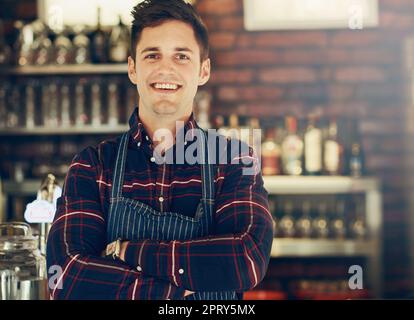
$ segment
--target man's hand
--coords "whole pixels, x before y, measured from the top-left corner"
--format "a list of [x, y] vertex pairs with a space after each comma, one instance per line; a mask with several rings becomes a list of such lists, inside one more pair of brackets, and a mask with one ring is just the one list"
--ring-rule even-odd
[[127, 247], [129, 243], [129, 241], [124, 241], [122, 242], [121, 243], [121, 247], [119, 256], [120, 260], [121, 260], [125, 262], [125, 255]]
[[194, 294], [194, 292], [187, 290], [185, 290], [184, 295], [184, 297], [188, 296], [192, 294]]

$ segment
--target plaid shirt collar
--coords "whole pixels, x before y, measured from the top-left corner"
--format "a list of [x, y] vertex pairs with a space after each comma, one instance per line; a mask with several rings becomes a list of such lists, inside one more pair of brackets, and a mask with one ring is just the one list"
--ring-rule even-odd
[[[129, 131], [134, 143], [137, 145], [141, 145], [145, 140], [151, 144], [152, 139], [147, 133], [142, 122], [139, 117], [138, 107], [136, 107], [130, 117], [129, 122], [130, 129]], [[184, 126], [184, 136], [185, 138], [187, 133], [190, 129], [190, 133], [188, 138], [191, 142], [194, 138], [194, 132], [191, 130], [199, 127], [194, 117], [194, 113], [192, 112], [189, 118], [186, 122]]]

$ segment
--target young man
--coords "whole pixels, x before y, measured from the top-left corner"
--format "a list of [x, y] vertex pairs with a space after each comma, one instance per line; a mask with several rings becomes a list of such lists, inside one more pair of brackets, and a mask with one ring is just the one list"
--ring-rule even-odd
[[[130, 130], [117, 139], [103, 142], [96, 148], [88, 147], [74, 158], [66, 177], [62, 196], [59, 200], [55, 220], [49, 233], [47, 256], [48, 268], [54, 265], [61, 267], [62, 273], [54, 278], [54, 287], [50, 289], [51, 299], [236, 299], [241, 297], [241, 293], [254, 287], [263, 279], [267, 269], [273, 236], [271, 216], [260, 170], [256, 170], [254, 174], [243, 174], [247, 166], [240, 159], [250, 159], [257, 168], [258, 162], [250, 149], [245, 153], [224, 152], [228, 162], [223, 164], [212, 164], [205, 134], [199, 135], [194, 134], [198, 128], [192, 113], [193, 100], [198, 88], [209, 80], [210, 72], [207, 31], [194, 9], [182, 0], [147, 0], [134, 7], [131, 41], [132, 56], [128, 58], [128, 76], [138, 89], [139, 103], [130, 119]], [[186, 158], [183, 162], [159, 163], [158, 159], [172, 153], [175, 161], [181, 146], [188, 152], [194, 140], [202, 147], [196, 151], [204, 161], [194, 163]], [[160, 144], [157, 138], [158, 129], [171, 131], [173, 138]]]

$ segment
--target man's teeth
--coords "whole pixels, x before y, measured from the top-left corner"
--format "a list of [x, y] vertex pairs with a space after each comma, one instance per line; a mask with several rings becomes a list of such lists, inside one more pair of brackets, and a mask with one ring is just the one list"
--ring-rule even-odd
[[154, 86], [156, 89], [163, 89], [174, 90], [178, 89], [178, 85], [174, 84], [167, 84], [155, 83]]

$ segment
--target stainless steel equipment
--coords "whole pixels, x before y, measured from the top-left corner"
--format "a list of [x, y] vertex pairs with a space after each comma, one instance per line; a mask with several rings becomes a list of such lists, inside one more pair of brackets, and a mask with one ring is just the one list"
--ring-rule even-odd
[[46, 265], [45, 257], [42, 256], [38, 248], [38, 238], [32, 235], [31, 228], [27, 223], [4, 223], [0, 224], [0, 300], [42, 300], [47, 298], [47, 288]]

